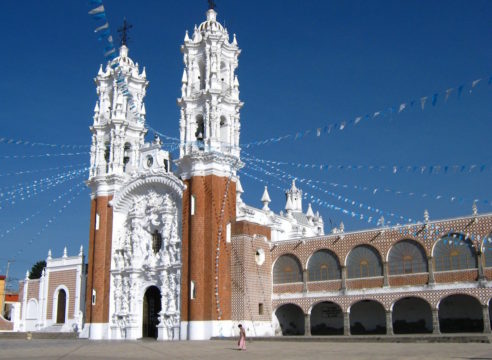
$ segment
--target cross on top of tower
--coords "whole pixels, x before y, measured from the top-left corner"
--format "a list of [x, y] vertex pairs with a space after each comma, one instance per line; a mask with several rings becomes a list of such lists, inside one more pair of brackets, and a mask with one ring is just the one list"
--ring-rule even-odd
[[211, 8], [212, 10], [215, 9], [216, 5], [214, 1], [215, 0], [208, 0], [209, 7], [209, 11]]
[[120, 40], [121, 45], [127, 45], [127, 43], [129, 39], [128, 32], [128, 31], [134, 26], [127, 22], [126, 17], [125, 17], [123, 22], [123, 26], [118, 29], [118, 33], [120, 33], [120, 37], [121, 41]]

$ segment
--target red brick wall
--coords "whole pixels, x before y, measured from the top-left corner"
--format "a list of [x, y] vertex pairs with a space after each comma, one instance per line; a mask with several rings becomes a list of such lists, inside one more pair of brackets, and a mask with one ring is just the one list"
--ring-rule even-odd
[[417, 285], [424, 285], [428, 283], [428, 274], [426, 273], [424, 274], [415, 274], [395, 275], [389, 276], [389, 282], [390, 286], [394, 286]]
[[354, 289], [373, 288], [383, 287], [384, 278], [382, 277], [376, 277], [372, 278], [350, 279], [346, 279], [346, 285], [347, 289]]
[[472, 270], [449, 271], [439, 272], [435, 272], [434, 275], [436, 283], [442, 283], [461, 282], [465, 281], [466, 282], [476, 281], [478, 277], [478, 270]]
[[[107, 323], [109, 320], [109, 301], [110, 279], [111, 253], [112, 234], [113, 212], [108, 203], [112, 200], [112, 196], [101, 196], [91, 201], [88, 260], [88, 272], [86, 290], [86, 312], [85, 314], [87, 323]], [[96, 291], [96, 305], [92, 306], [92, 291], [93, 287]], [[99, 215], [99, 230], [95, 230], [96, 211]]]
[[68, 305], [68, 310], [67, 319], [74, 319], [75, 302], [76, 286], [76, 280], [77, 272], [74, 268], [73, 270], [69, 270], [50, 272], [49, 275], [48, 298], [47, 299], [47, 319], [53, 318], [53, 298], [55, 295], [55, 291], [58, 286], [63, 285], [67, 287], [68, 291], [67, 295]]
[[[271, 260], [269, 254], [269, 242], [265, 241], [263, 237], [255, 237], [243, 234], [244, 235], [235, 235], [232, 239], [232, 320], [270, 321], [272, 312], [271, 303], [272, 282], [271, 275]], [[265, 254], [265, 260], [260, 266], [256, 261], [256, 251], [261, 248]], [[259, 303], [263, 304], [263, 314], [259, 314]]]
[[[228, 194], [222, 224], [220, 222], [221, 209], [227, 184], [229, 178], [210, 175], [203, 177], [194, 177], [185, 181], [187, 188], [183, 194], [183, 231], [182, 254], [183, 265], [182, 280], [181, 316], [183, 321], [217, 320], [219, 315], [215, 292], [215, 277], [218, 276], [219, 305], [221, 313], [221, 320], [231, 320], [231, 282], [230, 243], [226, 243], [226, 225], [235, 221], [236, 195], [236, 187], [233, 181], [229, 182]], [[222, 227], [222, 233], [219, 254], [219, 268], [216, 274], [215, 263], [219, 227]], [[196, 298], [190, 301], [189, 287], [190, 281], [195, 281]], [[195, 195], [195, 215], [190, 216], [190, 201], [191, 195]]]
[[282, 284], [274, 284], [273, 287], [273, 292], [276, 293], [293, 293], [302, 292], [303, 287], [303, 283], [296, 282], [298, 283]]
[[341, 280], [331, 280], [329, 281], [321, 281], [309, 282], [307, 283], [307, 287], [308, 291], [314, 292], [323, 291], [337, 291], [341, 289]]
[[271, 238], [271, 230], [269, 227], [256, 224], [246, 221], [237, 221], [232, 224], [232, 230], [231, 228], [232, 235], [252, 235], [250, 236], [257, 235], [264, 236], [270, 240]]

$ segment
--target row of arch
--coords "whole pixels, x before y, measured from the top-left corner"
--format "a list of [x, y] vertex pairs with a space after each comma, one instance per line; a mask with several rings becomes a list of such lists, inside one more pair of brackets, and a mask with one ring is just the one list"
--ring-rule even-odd
[[349, 312], [343, 314], [341, 306], [333, 302], [326, 301], [315, 304], [311, 309], [309, 314], [305, 314], [301, 308], [292, 303], [282, 305], [275, 310], [275, 316], [283, 335], [334, 335], [393, 334], [438, 333], [490, 332], [492, 319], [487, 306], [483, 307], [477, 299], [471, 296], [463, 294], [455, 294], [442, 299], [437, 309], [432, 309], [427, 301], [419, 297], [405, 297], [398, 300], [393, 304], [391, 311], [386, 311], [382, 304], [374, 300], [361, 300], [352, 305]]
[[[436, 242], [432, 253], [435, 271], [443, 271], [473, 269], [477, 268], [479, 264], [477, 252], [471, 240], [460, 234], [450, 234]], [[429, 264], [425, 250], [417, 241], [410, 239], [403, 239], [394, 244], [388, 254], [388, 275], [398, 275], [428, 272]], [[359, 278], [383, 276], [383, 260], [377, 249], [370, 245], [364, 244], [353, 248], [347, 256], [346, 260], [347, 278]], [[308, 281], [336, 280], [341, 278], [341, 266], [338, 257], [333, 251], [326, 249], [321, 249], [312, 254], [307, 263]], [[303, 270], [300, 260], [293, 254], [284, 254], [275, 261], [273, 268], [273, 284], [297, 282], [301, 282]], [[485, 267], [492, 267], [492, 254], [485, 257]]]

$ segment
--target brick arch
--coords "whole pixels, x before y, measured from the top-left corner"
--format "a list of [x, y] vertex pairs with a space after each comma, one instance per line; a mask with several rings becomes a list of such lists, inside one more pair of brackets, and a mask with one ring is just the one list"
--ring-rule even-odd
[[340, 309], [342, 313], [345, 311], [343, 304], [336, 301], [337, 300], [331, 299], [318, 299], [306, 305], [308, 307], [307, 312], [304, 312], [308, 315], [311, 315], [311, 312], [314, 307], [322, 303], [328, 302], [337, 305]]
[[416, 298], [425, 301], [429, 306], [432, 310], [434, 308], [433, 305], [432, 299], [428, 299], [424, 296], [418, 295], [414, 293], [410, 293], [412, 294], [403, 294], [391, 300], [391, 303], [388, 309], [386, 310], [393, 310], [395, 304], [399, 301], [406, 298]]
[[289, 251], [285, 251], [279, 254], [273, 259], [272, 260], [271, 265], [272, 263], [272, 271], [275, 264], [279, 258], [285, 255], [290, 255], [294, 257], [299, 263], [300, 264], [302, 269], [304, 269], [303, 264], [298, 255], [293, 252]]
[[296, 301], [286, 301], [281, 303], [280, 303], [272, 310], [272, 314], [273, 314], [281, 307], [285, 305], [292, 305], [297, 306], [305, 315], [309, 309], [308, 310], [306, 306], [295, 302]]
[[[280, 255], [276, 257], [271, 266], [271, 275], [273, 280], [273, 284], [279, 284], [297, 282], [302, 282], [303, 271], [303, 267], [302, 263], [297, 255], [291, 252], [285, 252]], [[289, 281], [281, 283], [276, 283], [275, 268], [277, 266], [277, 262], [284, 256], [291, 257], [297, 264], [300, 267], [299, 272], [300, 270], [299, 277], [298, 281]]]
[[347, 266], [347, 261], [349, 257], [353, 250], [359, 247], [366, 247], [374, 249], [379, 256], [381, 260], [381, 262], [383, 261], [383, 257], [381, 252], [379, 248], [371, 243], [363, 242], [364, 243], [359, 243], [350, 248], [345, 255], [345, 260], [344, 258], [343, 266]]
[[373, 301], [379, 304], [384, 308], [382, 309], [388, 310], [388, 308], [381, 300], [374, 297], [365, 297], [361, 298], [357, 298], [348, 303], [346, 307], [346, 312], [349, 312], [350, 314], [350, 311], [353, 305], [359, 302], [365, 301], [366, 300]]
[[438, 298], [437, 303], [436, 301], [435, 308], [439, 310], [439, 306], [442, 301], [443, 300], [451, 296], [458, 295], [468, 296], [473, 298], [478, 301], [480, 305], [486, 305], [480, 298], [473, 294], [468, 293], [459, 291], [457, 292], [455, 292], [444, 294]]
[[[406, 236], [394, 241], [393, 240], [386, 250], [384, 254], [385, 255], [381, 257], [387, 261], [389, 260], [389, 255], [391, 251], [396, 244], [406, 240], [408, 241], [412, 241], [421, 246], [423, 249], [427, 257], [430, 257], [432, 253], [429, 248], [427, 244], [421, 240], [415, 237], [410, 236]], [[432, 246], [434, 246], [434, 242]]]
[[[339, 258], [338, 254], [334, 251], [328, 248], [324, 247], [319, 247], [321, 248], [318, 248], [307, 256], [306, 261], [304, 267], [304, 269], [310, 272], [309, 267], [309, 263], [312, 259], [313, 255], [319, 252], [327, 252], [333, 256], [333, 258], [336, 262], [338, 267], [337, 270], [339, 274], [338, 273], [339, 276], [335, 279], [340, 280], [341, 278], [341, 269], [342, 265]], [[310, 279], [310, 274], [308, 279]]]

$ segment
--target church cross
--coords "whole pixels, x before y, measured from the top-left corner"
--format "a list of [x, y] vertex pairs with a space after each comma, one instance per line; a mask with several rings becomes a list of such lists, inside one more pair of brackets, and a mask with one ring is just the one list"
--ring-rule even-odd
[[133, 26], [125, 20], [127, 19], [125, 18], [124, 17], [123, 26], [118, 29], [118, 33], [120, 33], [121, 45], [126, 45], [129, 39], [128, 32]]
[[211, 10], [215, 9], [216, 5], [214, 1], [215, 0], [208, 0], [209, 8], [209, 9], [213, 9]]

